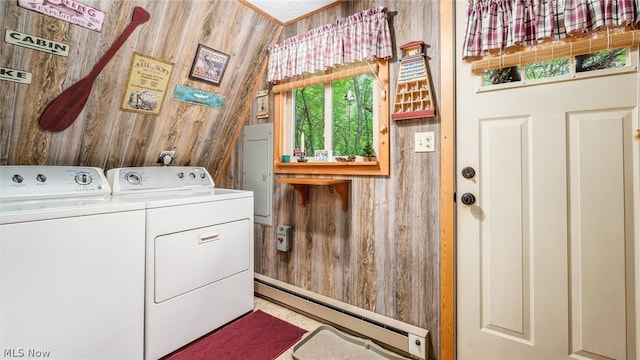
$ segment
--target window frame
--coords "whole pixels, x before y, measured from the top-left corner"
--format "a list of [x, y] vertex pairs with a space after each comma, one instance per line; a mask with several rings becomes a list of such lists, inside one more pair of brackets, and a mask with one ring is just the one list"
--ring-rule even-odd
[[[626, 66], [581, 72], [575, 72], [575, 57], [580, 55], [565, 56], [569, 58], [569, 74], [539, 79], [526, 79], [509, 83], [495, 84], [490, 84], [484, 85], [482, 80], [483, 72], [476, 74], [477, 84], [476, 92], [478, 93], [511, 89], [516, 88], [567, 81], [573, 81], [588, 78], [617, 75], [632, 72], [637, 72], [638, 66], [640, 64], [638, 46], [623, 47], [620, 48], [626, 48], [626, 57], [627, 61]], [[607, 49], [594, 50], [594, 52], [602, 51]], [[520, 66], [525, 66], [529, 64], [520, 64]], [[521, 68], [520, 73], [525, 72]], [[617, 48], [608, 48], [612, 50]]]
[[[319, 75], [313, 75], [301, 80], [297, 80], [274, 86], [272, 89], [274, 93], [274, 174], [308, 174], [384, 176], [389, 175], [389, 91], [389, 62], [385, 60], [376, 60], [373, 65], [366, 63], [329, 71]], [[365, 72], [370, 72], [378, 68], [376, 73], [378, 80], [374, 80], [374, 86], [384, 87], [381, 92], [378, 88], [377, 111], [378, 132], [374, 139], [377, 137], [377, 160], [360, 162], [315, 162], [311, 161], [302, 163], [294, 162], [285, 163], [281, 161], [283, 155], [292, 155], [286, 152], [287, 145], [291, 140], [291, 136], [288, 131], [294, 124], [286, 125], [287, 98], [291, 89], [309, 86], [320, 83], [325, 84], [333, 81], [356, 76]]]

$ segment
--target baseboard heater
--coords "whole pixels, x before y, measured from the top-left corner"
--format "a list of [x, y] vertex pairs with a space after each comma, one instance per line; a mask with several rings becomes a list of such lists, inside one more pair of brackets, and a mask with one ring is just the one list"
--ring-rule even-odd
[[425, 359], [429, 351], [427, 339], [428, 335], [428, 330], [335, 300], [319, 294], [291, 285], [257, 273], [254, 276], [254, 290], [257, 295], [268, 299], [343, 330], [371, 340], [385, 347], [390, 348], [418, 359]]

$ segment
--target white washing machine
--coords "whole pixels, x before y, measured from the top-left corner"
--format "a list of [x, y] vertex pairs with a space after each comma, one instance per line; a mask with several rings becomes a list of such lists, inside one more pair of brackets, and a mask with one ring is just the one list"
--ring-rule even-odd
[[140, 359], [143, 354], [144, 268], [144, 205], [111, 199], [110, 187], [102, 170], [97, 168], [52, 166], [0, 166], [0, 347], [4, 358], [101, 359]]
[[121, 168], [108, 170], [107, 176], [112, 186], [113, 196], [123, 200], [145, 203], [146, 209], [146, 286], [145, 309], [145, 359], [158, 359], [246, 313], [253, 309], [253, 223], [253, 193], [249, 191], [216, 189], [213, 181], [206, 169], [199, 167], [164, 166], [160, 167]]

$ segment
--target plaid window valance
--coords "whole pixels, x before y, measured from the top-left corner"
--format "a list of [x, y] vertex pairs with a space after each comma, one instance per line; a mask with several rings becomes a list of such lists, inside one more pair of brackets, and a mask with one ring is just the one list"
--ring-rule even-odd
[[640, 0], [469, 0], [463, 55], [465, 59], [479, 57], [520, 47], [535, 45], [544, 42], [562, 40], [568, 37], [585, 37], [590, 33], [609, 28], [632, 27], [640, 20]]
[[280, 44], [270, 47], [270, 55], [268, 67], [268, 81], [272, 83], [300, 76], [306, 73], [314, 73], [338, 66], [373, 59], [387, 59], [392, 57], [392, 47], [386, 7], [378, 7], [373, 9], [366, 10], [335, 22], [287, 39]]

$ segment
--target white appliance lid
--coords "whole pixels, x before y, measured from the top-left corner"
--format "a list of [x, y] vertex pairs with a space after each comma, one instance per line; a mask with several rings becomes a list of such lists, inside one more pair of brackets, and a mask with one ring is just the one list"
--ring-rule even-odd
[[5, 224], [44, 220], [68, 218], [131, 211], [144, 210], [144, 203], [129, 202], [114, 198], [109, 195], [102, 197], [89, 197], [63, 198], [36, 200], [12, 201], [0, 202], [0, 224]]
[[170, 206], [191, 205], [199, 203], [214, 201], [221, 201], [253, 196], [253, 192], [241, 190], [216, 189], [205, 191], [189, 191], [185, 190], [181, 191], [145, 192], [141, 192], [137, 193], [131, 192], [125, 194], [115, 195], [113, 197], [125, 201], [138, 202], [146, 204], [146, 208], [157, 208]]

